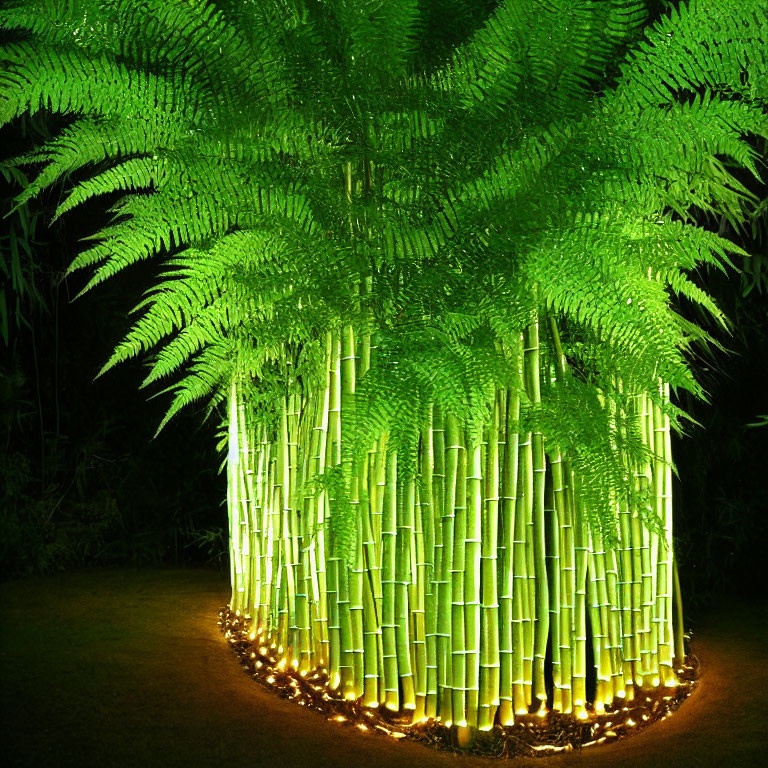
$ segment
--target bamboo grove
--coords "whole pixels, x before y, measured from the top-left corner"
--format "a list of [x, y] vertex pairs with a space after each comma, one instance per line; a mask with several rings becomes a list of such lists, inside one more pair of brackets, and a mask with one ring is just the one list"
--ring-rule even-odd
[[[670, 419], [652, 398], [637, 392], [625, 420], [638, 428], [649, 454], [642, 463], [627, 458], [626, 469], [657, 512], [661, 530], [649, 530], [630, 499], [615, 499], [620, 535], [610, 550], [589, 530], [579, 506], [578, 477], [559, 451], [548, 449], [540, 431], [521, 431], [520, 397], [536, 403], [543, 378], [565, 372], [562, 358], [542, 366], [537, 322], [518, 338], [512, 357], [518, 386], [496, 392], [487, 423], [463, 427], [453, 415], [431, 408], [419, 435], [417, 472], [398, 475], [398, 454], [382, 435], [365, 454], [352, 478], [351, 499], [356, 527], [350, 561], [328, 536], [326, 523], [337, 500], [332, 487], [313, 491], [311, 480], [342, 461], [343, 394], [351, 394], [371, 355], [370, 339], [355, 339], [351, 329], [327, 338], [328, 367], [325, 385], [283, 401], [273, 435], [250, 419], [245, 392], [233, 381], [229, 399], [228, 472], [233, 609], [249, 617], [260, 642], [278, 648], [301, 676], [326, 668], [333, 688], [369, 707], [412, 710], [415, 723], [427, 718], [488, 730], [496, 720], [506, 726], [533, 706], [587, 717], [588, 687], [597, 712], [621, 698], [634, 698], [635, 687], [674, 687], [683, 655], [680, 595], [672, 554]], [[544, 669], [549, 647], [551, 656], [552, 692]], [[594, 663], [587, 667], [588, 646]]]
[[331, 687], [349, 700], [472, 729], [512, 724], [521, 713], [557, 711], [582, 719], [644, 691], [676, 686], [683, 658], [682, 607], [673, 539], [671, 434], [685, 423], [674, 393], [702, 394], [689, 362], [696, 344], [715, 341], [679, 307], [694, 307], [723, 328], [729, 323], [694, 279], [698, 268], [726, 268], [746, 253], [716, 231], [746, 222], [756, 204], [748, 180], [764, 172], [754, 140], [768, 138], [768, 14], [763, 0], [700, 0], [664, 4], [626, 0], [13, 0], [0, 11], [0, 125], [32, 112], [52, 115], [52, 138], [5, 165], [35, 171], [17, 204], [66, 185], [54, 216], [110, 200], [110, 222], [96, 231], [69, 271], [92, 271], [83, 293], [142, 260], [162, 262], [129, 331], [103, 369], [149, 353], [146, 387], [171, 378], [168, 419], [200, 399], [221, 420], [227, 479], [233, 610], [248, 618], [255, 636], [301, 674], [327, 669]]

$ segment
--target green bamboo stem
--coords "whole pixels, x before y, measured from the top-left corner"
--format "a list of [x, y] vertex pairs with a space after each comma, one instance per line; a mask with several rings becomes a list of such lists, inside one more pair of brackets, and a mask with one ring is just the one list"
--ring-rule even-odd
[[281, 645], [293, 648], [296, 643], [296, 609], [297, 597], [295, 566], [297, 558], [293, 528], [292, 489], [291, 477], [293, 473], [291, 463], [292, 459], [290, 447], [289, 412], [290, 404], [288, 400], [281, 402], [280, 412], [278, 458], [278, 470], [281, 505], [281, 540], [283, 547], [283, 562], [282, 575], [285, 587], [281, 608], [283, 615], [283, 627], [281, 633]]
[[239, 432], [237, 424], [237, 389], [236, 382], [234, 378], [230, 386], [228, 405], [228, 450], [227, 473], [227, 502], [230, 513], [230, 534], [229, 538], [230, 550], [230, 578], [232, 590], [231, 608], [236, 611], [241, 610], [242, 596], [244, 591], [242, 565], [241, 541], [240, 532], [240, 519], [241, 507], [239, 497], [239, 484], [238, 480], [240, 460]]
[[420, 510], [423, 522], [423, 545], [425, 561], [424, 579], [425, 583], [424, 621], [425, 637], [425, 696], [424, 717], [430, 720], [438, 716], [438, 663], [437, 648], [438, 586], [441, 564], [442, 546], [438, 543], [440, 510], [435, 508], [434, 474], [435, 454], [433, 423], [434, 407], [429, 406], [427, 421], [422, 429], [421, 438], [420, 468], [421, 472], [420, 503]]
[[[652, 555], [652, 535], [640, 518], [639, 510], [635, 509], [632, 516], [633, 522], [633, 540], [635, 548], [639, 544], [642, 566], [642, 627], [640, 676], [636, 681], [639, 686], [653, 687], [654, 682], [658, 685], [657, 645], [654, 630], [653, 614], [655, 602], [655, 578], [656, 572]], [[654, 457], [651, 463], [643, 467], [638, 479], [646, 487], [650, 486], [653, 507], [655, 512], [659, 511], [659, 497], [662, 492], [660, 485], [662, 477], [658, 460], [653, 413], [653, 403], [649, 402], [643, 423], [643, 440], [649, 447]]]
[[526, 708], [530, 708], [533, 703], [534, 690], [533, 683], [533, 671], [536, 648], [536, 630], [537, 624], [536, 607], [537, 603], [536, 562], [536, 534], [534, 518], [535, 503], [534, 494], [535, 483], [534, 476], [533, 445], [533, 435], [529, 432], [523, 446], [522, 462], [524, 491], [522, 499], [522, 507], [524, 515], [524, 541], [525, 571], [526, 577], [524, 597], [524, 633], [523, 664]]
[[464, 566], [465, 555], [464, 540], [466, 529], [466, 454], [463, 434], [454, 415], [448, 414], [445, 419], [446, 433], [446, 510], [450, 510], [450, 520], [444, 519], [444, 525], [451, 523], [452, 540], [448, 543], [451, 548], [451, 561], [447, 576], [450, 580], [450, 606], [451, 620], [449, 662], [451, 667], [450, 693], [453, 722], [460, 727], [466, 727], [466, 670], [465, 657]]
[[558, 575], [560, 583], [560, 645], [562, 713], [571, 713], [573, 709], [573, 649], [574, 645], [573, 616], [575, 581], [574, 547], [571, 511], [568, 506], [564, 505], [563, 514], [559, 516], [559, 526], [560, 566]]
[[416, 723], [424, 720], [426, 711], [427, 682], [426, 613], [426, 590], [429, 584], [432, 560], [431, 555], [427, 559], [424, 530], [425, 516], [428, 520], [432, 516], [428, 506], [422, 504], [422, 488], [409, 478], [408, 493], [413, 494], [414, 502], [413, 527], [410, 537], [411, 565], [410, 574], [413, 574], [407, 587], [410, 612], [410, 652], [415, 692], [415, 704], [412, 721]]
[[287, 402], [289, 481], [287, 496], [289, 502], [290, 560], [287, 567], [292, 571], [295, 590], [289, 641], [289, 661], [294, 670], [299, 667], [301, 657], [308, 653], [311, 647], [306, 584], [302, 554], [301, 521], [298, 505], [300, 501], [299, 490], [302, 484], [300, 446], [300, 430], [302, 407], [300, 396], [295, 391], [290, 393]]
[[277, 505], [274, 481], [274, 472], [275, 462], [273, 446], [271, 440], [265, 450], [265, 462], [264, 473], [265, 483], [264, 506], [264, 526], [266, 530], [267, 541], [264, 566], [264, 587], [262, 598], [263, 625], [266, 633], [265, 640], [271, 636], [272, 628], [275, 623], [273, 616], [274, 604], [276, 591], [275, 587], [277, 570], [275, 561], [276, 543], [279, 531], [275, 522], [275, 512]]
[[[547, 700], [544, 666], [549, 633], [549, 586], [546, 568], [545, 494], [546, 464], [542, 432], [535, 430], [532, 434], [531, 457], [530, 506], [533, 528], [533, 568], [529, 574], [532, 580], [536, 611], [533, 668], [533, 694], [540, 702]], [[527, 327], [525, 356], [526, 386], [531, 403], [535, 406], [541, 403], [540, 370], [540, 350], [538, 322], [533, 322]]]
[[590, 601], [594, 606], [594, 612], [590, 614], [593, 626], [594, 654], [597, 675], [596, 710], [603, 711], [604, 707], [612, 704], [615, 696], [623, 697], [620, 692], [624, 690], [623, 679], [623, 665], [615, 664], [616, 658], [612, 653], [613, 644], [616, 640], [615, 617], [610, 611], [611, 603], [608, 597], [608, 583], [607, 562], [611, 555], [605, 551], [602, 541], [598, 542], [593, 534], [589, 534], [591, 549], [589, 561], [590, 581], [593, 590], [590, 594]]
[[587, 694], [586, 683], [587, 677], [586, 654], [587, 633], [586, 620], [586, 589], [588, 540], [583, 519], [578, 517], [572, 503], [572, 495], [566, 491], [565, 498], [567, 514], [571, 521], [573, 541], [574, 563], [575, 569], [574, 573], [573, 610], [574, 634], [573, 667], [573, 702], [577, 718], [586, 717]]
[[513, 644], [515, 651], [513, 657], [513, 697], [515, 714], [527, 714], [531, 703], [533, 638], [532, 603], [530, 585], [532, 570], [529, 557], [531, 536], [529, 523], [532, 506], [531, 491], [532, 487], [531, 436], [528, 432], [518, 444], [519, 454], [518, 502], [515, 518], [515, 527], [513, 573], [514, 584], [513, 591]]
[[266, 438], [266, 429], [265, 425], [259, 425], [259, 451], [257, 475], [257, 496], [258, 502], [257, 511], [259, 518], [259, 527], [261, 538], [261, 546], [259, 556], [259, 586], [256, 601], [255, 619], [256, 625], [263, 633], [263, 628], [268, 622], [269, 595], [271, 590], [271, 573], [268, 567], [272, 544], [269, 528], [269, 496], [270, 486], [267, 474], [270, 458], [270, 444]]
[[499, 454], [499, 438], [502, 402], [500, 392], [494, 399], [491, 424], [489, 429], [486, 454], [484, 500], [482, 524], [481, 578], [482, 588], [482, 607], [481, 624], [480, 685], [479, 712], [477, 725], [479, 730], [488, 730], [492, 728], [499, 704], [500, 682], [498, 571], [498, 531], [500, 499]]
[[297, 481], [297, 510], [299, 534], [299, 554], [302, 572], [303, 591], [305, 595], [306, 610], [302, 618], [304, 625], [302, 632], [302, 648], [300, 658], [300, 674], [305, 675], [317, 666], [320, 653], [319, 639], [316, 632], [317, 593], [316, 588], [317, 582], [315, 550], [315, 542], [313, 533], [314, 495], [311, 485], [311, 479], [314, 475], [314, 466], [316, 462], [318, 434], [316, 428], [318, 413], [318, 392], [314, 390], [301, 397], [298, 445], [299, 477]]
[[[321, 489], [317, 494], [314, 518], [315, 523], [314, 534], [316, 541], [316, 566], [318, 598], [318, 618], [316, 624], [320, 648], [319, 663], [322, 668], [329, 663], [330, 653], [329, 611], [327, 571], [326, 510], [328, 499], [326, 489]], [[318, 407], [319, 414], [314, 430], [318, 434], [316, 473], [318, 477], [324, 474], [328, 457], [331, 396], [331, 359], [333, 351], [333, 337], [330, 333], [326, 335], [325, 348], [325, 381]]]
[[371, 466], [368, 485], [370, 502], [368, 507], [371, 536], [373, 543], [368, 549], [369, 571], [375, 607], [380, 620], [382, 613], [382, 572], [381, 568], [382, 560], [382, 520], [385, 488], [386, 484], [386, 457], [387, 446], [386, 437], [382, 437], [377, 440], [375, 447], [369, 454], [369, 462]]
[[[514, 650], [523, 646], [515, 644], [522, 639], [521, 621], [517, 621], [514, 603], [515, 582], [514, 575], [518, 564], [515, 559], [516, 549], [514, 545], [516, 525], [517, 484], [518, 478], [520, 394], [522, 386], [507, 392], [505, 427], [506, 434], [502, 482], [503, 547], [501, 584], [499, 594], [501, 617], [500, 656], [500, 698], [499, 721], [502, 725], [512, 725], [514, 721], [514, 681], [522, 678], [522, 663], [516, 661], [521, 655]], [[522, 356], [518, 350], [513, 350], [518, 382], [522, 383]]]
[[414, 526], [414, 489], [410, 477], [404, 488], [402, 483], [398, 483], [397, 494], [398, 503], [396, 510], [396, 545], [395, 606], [396, 628], [396, 647], [398, 672], [402, 694], [401, 707], [406, 710], [416, 709], [415, 690], [411, 660], [411, 640], [408, 592], [408, 586], [411, 581], [412, 567], [412, 556], [411, 539]]
[[[367, 700], [373, 700], [375, 695], [372, 691], [377, 688], [377, 659], [375, 645], [376, 628], [372, 616], [366, 616], [364, 602], [364, 580], [366, 576], [363, 547], [363, 513], [358, 513], [355, 522], [354, 562], [349, 570], [350, 588], [350, 613], [353, 648], [353, 678], [349, 698], [358, 699], [365, 695]], [[366, 679], [372, 681], [366, 691], [365, 684]], [[366, 647], [372, 652], [366, 656]]]
[[465, 630], [465, 647], [466, 723], [471, 728], [476, 728], [478, 723], [480, 672], [480, 635], [481, 613], [480, 601], [481, 545], [483, 510], [483, 484], [482, 433], [481, 429], [475, 428], [468, 432], [466, 485], [467, 492], [466, 526], [464, 540], [464, 583], [463, 587]]
[[[674, 670], [673, 609], [672, 603], [673, 585], [672, 563], [673, 555], [672, 526], [672, 463], [670, 418], [657, 406], [655, 413], [655, 421], [658, 425], [657, 429], [659, 454], [659, 462], [662, 466], [661, 495], [659, 513], [665, 535], [660, 540], [657, 577], [658, 585], [656, 610], [654, 619], [658, 627], [658, 648], [661, 684], [672, 687], [678, 683]], [[669, 385], [665, 384], [661, 389], [662, 402], [669, 404]]]
[[254, 570], [252, 566], [253, 528], [251, 509], [253, 498], [249, 482], [249, 475], [252, 471], [246, 414], [243, 397], [236, 390], [238, 443], [239, 458], [237, 482], [239, 502], [241, 566], [243, 574], [242, 579], [242, 609], [246, 617], [250, 617], [251, 596], [253, 587], [252, 580]]
[[[377, 611], [375, 598], [374, 577], [377, 567], [375, 559], [375, 548], [371, 523], [370, 504], [368, 504], [359, 517], [361, 529], [359, 533], [363, 558], [362, 566], [364, 573], [363, 582], [364, 658], [365, 662], [363, 703], [370, 707], [377, 707], [383, 699], [381, 689], [380, 616]], [[366, 471], [365, 482], [370, 483], [368, 470]], [[369, 460], [368, 465], [373, 469], [373, 463]]]
[[550, 579], [550, 602], [551, 656], [553, 687], [552, 710], [563, 712], [563, 680], [561, 659], [563, 642], [568, 640], [562, 637], [561, 606], [562, 601], [561, 592], [562, 580], [560, 574], [561, 543], [560, 522], [564, 515], [565, 493], [561, 455], [557, 452], [550, 459], [552, 486], [547, 506], [549, 524], [549, 538], [547, 544], [547, 557]]
[[382, 624], [383, 620], [382, 559], [382, 520], [386, 479], [386, 469], [385, 458], [387, 447], [386, 440], [383, 436], [376, 443], [375, 447], [369, 454], [370, 469], [368, 486], [370, 502], [368, 506], [368, 523], [373, 544], [367, 547], [366, 552], [369, 587], [376, 619], [377, 631], [376, 645], [378, 676], [378, 702], [383, 703], [386, 697], [383, 673], [383, 649]]
[[610, 704], [613, 699], [611, 688], [610, 659], [606, 648], [607, 636], [605, 632], [605, 614], [601, 615], [601, 608], [598, 590], [598, 580], [600, 576], [598, 570], [598, 563], [601, 553], [591, 544], [587, 555], [588, 567], [587, 588], [588, 608], [592, 630], [591, 634], [596, 681], [596, 691], [594, 703], [596, 713], [603, 713], [606, 704]]
[[[342, 634], [348, 633], [342, 653], [345, 658], [344, 667], [349, 673], [348, 679], [344, 680], [344, 672], [342, 672], [342, 683], [345, 696], [351, 699], [359, 699], [363, 694], [363, 684], [366, 664], [364, 658], [363, 578], [364, 572], [363, 561], [360, 501], [361, 479], [358, 472], [354, 472], [350, 482], [350, 501], [356, 516], [355, 525], [354, 562], [351, 568], [344, 566], [340, 592], [344, 594], [344, 600], [340, 602], [340, 615], [342, 626]], [[344, 404], [350, 402], [356, 389], [356, 348], [354, 332], [351, 326], [345, 326], [342, 331], [342, 344], [341, 355], [342, 431], [340, 435], [346, 433], [344, 411]], [[368, 661], [368, 674], [375, 674], [376, 664], [375, 656]], [[345, 628], [348, 613], [349, 628]]]
[[609, 653], [611, 681], [611, 686], [607, 691], [610, 695], [609, 702], [615, 697], [622, 698], [626, 697], [626, 687], [624, 681], [624, 652], [622, 638], [622, 617], [621, 594], [619, 586], [619, 576], [618, 553], [614, 550], [602, 553], [603, 569], [605, 576], [605, 593], [603, 594], [601, 585], [601, 601], [607, 613], [606, 627], [608, 634], [607, 648]]
[[[341, 684], [341, 624], [339, 602], [340, 558], [334, 550], [334, 542], [329, 542], [326, 551], [329, 644], [328, 669], [330, 686], [335, 691]], [[326, 460], [326, 469], [339, 465], [341, 459], [340, 452], [341, 374], [341, 352], [340, 339], [334, 334], [330, 344], [331, 350], [329, 360], [330, 372], [329, 405], [328, 411], [329, 417]], [[329, 510], [336, 500], [329, 494]]]
[[453, 667], [451, 661], [452, 609], [453, 544], [455, 521], [455, 497], [458, 441], [455, 418], [437, 413], [435, 419], [435, 470], [433, 474], [433, 482], [442, 492], [442, 511], [440, 544], [441, 550], [440, 578], [437, 584], [438, 615], [437, 630], [438, 679], [440, 688], [439, 715], [444, 725], [451, 726], [453, 719], [452, 691], [453, 687]]
[[268, 624], [268, 642], [278, 641], [278, 631], [280, 600], [280, 590], [282, 569], [281, 552], [281, 507], [279, 490], [277, 486], [278, 471], [277, 452], [277, 445], [275, 444], [268, 471], [270, 492], [269, 509], [269, 524], [272, 540], [270, 551], [271, 582], [272, 586], [269, 597]]
[[397, 644], [396, 589], [396, 582], [397, 494], [397, 454], [391, 447], [386, 453], [386, 484], [384, 493], [382, 523], [382, 588], [383, 592], [382, 609], [383, 675], [385, 699], [385, 705], [389, 710], [400, 711], [400, 703]]
[[261, 460], [261, 449], [257, 442], [258, 434], [254, 424], [246, 416], [244, 397], [241, 396], [239, 406], [242, 414], [241, 423], [244, 434], [244, 441], [247, 448], [246, 456], [248, 461], [244, 477], [247, 502], [245, 511], [248, 517], [249, 537], [249, 546], [247, 616], [254, 620], [258, 620], [258, 605], [262, 576], [261, 572], [262, 554], [261, 506], [259, 476], [259, 468]]

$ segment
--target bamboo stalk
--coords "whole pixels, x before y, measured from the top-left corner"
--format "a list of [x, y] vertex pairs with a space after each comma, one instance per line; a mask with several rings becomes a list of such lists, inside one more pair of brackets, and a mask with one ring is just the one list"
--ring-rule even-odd
[[420, 509], [422, 515], [424, 536], [423, 545], [426, 561], [426, 568], [424, 577], [426, 590], [424, 607], [425, 613], [425, 678], [426, 693], [424, 717], [430, 719], [438, 716], [438, 654], [437, 650], [438, 612], [438, 590], [440, 575], [442, 545], [438, 542], [439, 534], [440, 509], [435, 509], [434, 475], [435, 455], [435, 439], [433, 429], [434, 408], [430, 405], [428, 412], [427, 422], [422, 429], [421, 440], [420, 466], [421, 470]]
[[427, 561], [425, 550], [422, 503], [420, 489], [412, 476], [406, 489], [407, 507], [412, 497], [413, 525], [408, 535], [410, 555], [409, 581], [407, 588], [409, 619], [409, 642], [410, 659], [413, 675], [415, 702], [412, 719], [414, 723], [425, 720], [427, 680], [426, 659], [426, 632], [425, 615], [426, 591], [429, 581], [429, 573], [431, 561]]
[[563, 679], [561, 659], [563, 641], [568, 639], [562, 637], [561, 607], [562, 601], [561, 592], [562, 580], [560, 576], [560, 546], [561, 542], [560, 522], [564, 514], [564, 497], [565, 493], [561, 458], [558, 452], [550, 460], [552, 480], [551, 500], [547, 505], [549, 513], [549, 540], [547, 544], [547, 555], [550, 568], [550, 582], [551, 586], [550, 597], [551, 656], [553, 687], [552, 710], [563, 712]]
[[385, 700], [385, 706], [390, 710], [399, 711], [400, 707], [397, 643], [397, 627], [395, 597], [396, 587], [396, 545], [397, 491], [396, 487], [397, 455], [391, 447], [386, 454], [386, 484], [384, 494], [382, 525], [382, 588], [383, 592], [382, 611], [383, 673]]
[[232, 610], [238, 611], [242, 609], [242, 596], [244, 591], [242, 565], [242, 559], [240, 529], [240, 518], [241, 510], [238, 479], [240, 460], [239, 433], [237, 422], [237, 388], [235, 379], [231, 381], [228, 405], [228, 449], [227, 474], [227, 502], [230, 513], [230, 534], [229, 538], [230, 550], [230, 578], [232, 590]]
[[[549, 584], [546, 570], [545, 499], [546, 463], [542, 433], [537, 430], [532, 433], [531, 454], [530, 504], [530, 512], [533, 528], [533, 569], [529, 574], [533, 581], [533, 587], [531, 591], [534, 596], [536, 609], [535, 630], [535, 643], [533, 653], [533, 695], [541, 702], [546, 701], [547, 697], [544, 668], [549, 631]], [[525, 353], [527, 381], [526, 386], [531, 403], [535, 406], [541, 403], [540, 370], [540, 350], [538, 322], [533, 322], [527, 328]]]
[[481, 575], [482, 591], [482, 624], [480, 666], [480, 693], [478, 723], [478, 730], [491, 730], [500, 701], [499, 603], [498, 594], [498, 550], [499, 494], [499, 437], [501, 414], [501, 394], [497, 393], [494, 401], [486, 455], [485, 485], [482, 527]]
[[574, 632], [574, 644], [572, 661], [573, 667], [573, 706], [576, 717], [583, 720], [587, 717], [587, 622], [586, 605], [587, 555], [588, 549], [584, 527], [582, 521], [577, 519], [572, 510], [569, 510], [574, 556], [573, 624]]
[[465, 637], [464, 654], [465, 658], [466, 712], [467, 725], [471, 728], [477, 728], [478, 722], [480, 672], [480, 627], [481, 619], [480, 596], [481, 544], [483, 505], [482, 431], [476, 427], [469, 432], [466, 484], [467, 494], [466, 526], [464, 540], [464, 593]]
[[532, 473], [531, 464], [531, 434], [526, 432], [524, 439], [519, 443], [518, 507], [515, 517], [515, 536], [513, 544], [514, 557], [513, 574], [514, 583], [513, 594], [513, 646], [515, 650], [513, 657], [513, 694], [515, 714], [527, 714], [531, 703], [533, 636], [530, 581], [529, 546], [529, 522], [532, 505], [530, 477]]
[[444, 725], [451, 726], [453, 719], [453, 667], [451, 661], [452, 611], [452, 590], [453, 544], [455, 521], [455, 498], [457, 455], [458, 450], [455, 420], [448, 416], [444, 418], [439, 412], [435, 418], [436, 424], [434, 431], [436, 444], [434, 482], [442, 489], [441, 554], [441, 566], [437, 592], [438, 610], [437, 635], [438, 678], [440, 688], [439, 715]]
[[560, 582], [560, 647], [562, 712], [571, 713], [573, 709], [573, 665], [572, 661], [574, 641], [574, 631], [573, 613], [575, 584], [574, 543], [573, 539], [572, 520], [568, 505], [564, 505], [559, 521], [559, 529], [560, 565], [558, 577]]
[[[329, 681], [330, 687], [335, 691], [341, 684], [341, 624], [339, 602], [340, 558], [334, 550], [334, 543], [332, 540], [327, 548], [326, 565], [327, 577], [329, 649], [328, 663]], [[340, 458], [341, 364], [341, 350], [339, 338], [334, 334], [331, 341], [329, 403], [329, 419], [326, 462], [326, 468], [340, 465]], [[329, 509], [336, 500], [329, 495]]]
[[460, 727], [466, 727], [466, 670], [465, 657], [464, 566], [465, 555], [464, 540], [466, 531], [466, 456], [463, 434], [454, 415], [448, 414], [445, 421], [446, 429], [446, 451], [448, 456], [446, 474], [446, 508], [450, 508], [452, 520], [452, 539], [450, 543], [452, 553], [449, 574], [451, 590], [450, 606], [451, 616], [450, 649], [451, 683], [450, 687], [453, 722]]
[[410, 654], [411, 637], [409, 627], [408, 586], [410, 582], [412, 560], [411, 553], [411, 536], [413, 529], [413, 517], [414, 499], [412, 478], [404, 486], [399, 482], [397, 490], [396, 527], [395, 600], [396, 634], [396, 648], [398, 672], [402, 694], [401, 705], [403, 709], [412, 710], [416, 709], [414, 680]]
[[[500, 641], [500, 699], [499, 720], [502, 726], [514, 724], [514, 709], [513, 684], [518, 673], [522, 678], [522, 663], [515, 660], [521, 655], [514, 650], [522, 647], [514, 644], [521, 640], [520, 622], [516, 620], [514, 601], [515, 581], [515, 545], [518, 463], [519, 454], [518, 441], [521, 385], [507, 393], [507, 407], [505, 423], [505, 444], [502, 483], [503, 542], [502, 575], [500, 593], [500, 603], [502, 630]], [[522, 384], [522, 357], [518, 350], [512, 350], [517, 367], [517, 380]]]

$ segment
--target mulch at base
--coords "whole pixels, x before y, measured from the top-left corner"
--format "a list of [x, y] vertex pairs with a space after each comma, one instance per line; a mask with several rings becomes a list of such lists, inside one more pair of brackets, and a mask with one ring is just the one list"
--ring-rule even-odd
[[435, 720], [412, 724], [409, 714], [392, 712], [383, 705], [375, 708], [365, 707], [359, 700], [351, 702], [329, 688], [329, 678], [326, 670], [316, 670], [306, 676], [286, 665], [284, 658], [279, 658], [274, 646], [265, 646], [247, 619], [227, 608], [220, 611], [218, 624], [243, 670], [255, 680], [281, 698], [322, 714], [329, 722], [371, 733], [419, 742], [432, 748], [489, 758], [543, 757], [599, 745], [633, 735], [668, 717], [693, 693], [699, 678], [699, 660], [689, 651], [680, 674], [681, 684], [673, 688], [647, 690], [634, 686], [632, 701], [616, 700], [602, 713], [589, 712], [585, 721], [568, 714], [550, 711], [542, 719], [535, 710], [526, 715], [517, 715], [513, 726], [494, 725], [489, 731], [477, 731], [472, 742], [467, 748], [458, 746], [456, 725], [448, 727]]

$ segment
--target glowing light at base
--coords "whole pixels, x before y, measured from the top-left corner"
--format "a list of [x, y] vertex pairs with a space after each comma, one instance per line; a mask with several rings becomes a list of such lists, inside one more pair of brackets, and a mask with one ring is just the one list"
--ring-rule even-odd
[[254, 679], [270, 688], [280, 696], [322, 713], [330, 723], [396, 739], [418, 741], [437, 748], [496, 757], [529, 756], [545, 756], [603, 744], [640, 731], [654, 722], [668, 718], [692, 692], [698, 681], [698, 663], [694, 656], [689, 655], [674, 684], [647, 689], [634, 686], [618, 691], [614, 702], [578, 705], [575, 714], [567, 714], [547, 708], [547, 702], [541, 700], [537, 709], [532, 711], [519, 709], [514, 716], [514, 724], [502, 725], [497, 721], [487, 728], [478, 729], [467, 748], [459, 748], [458, 727], [466, 724], [425, 718], [412, 710], [392, 711], [385, 704], [357, 699], [339, 690], [339, 680], [334, 687], [324, 667], [298, 670], [296, 660], [282, 654], [283, 650], [290, 654], [291, 649], [262, 646], [263, 629], [252, 630], [247, 619], [225, 608], [220, 614], [219, 624], [222, 632], [243, 667]]

